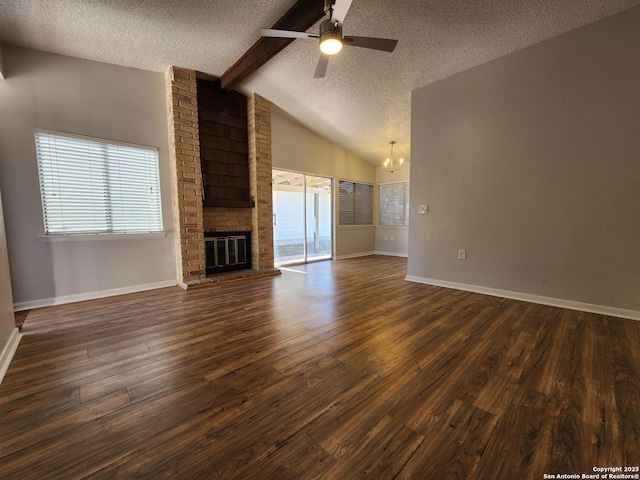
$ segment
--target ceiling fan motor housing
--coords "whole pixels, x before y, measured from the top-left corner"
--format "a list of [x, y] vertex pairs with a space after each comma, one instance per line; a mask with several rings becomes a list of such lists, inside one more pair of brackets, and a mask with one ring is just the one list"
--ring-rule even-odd
[[334, 39], [342, 43], [343, 38], [342, 35], [342, 27], [337, 23], [339, 22], [332, 23], [331, 19], [326, 19], [320, 23], [320, 43], [330, 39]]

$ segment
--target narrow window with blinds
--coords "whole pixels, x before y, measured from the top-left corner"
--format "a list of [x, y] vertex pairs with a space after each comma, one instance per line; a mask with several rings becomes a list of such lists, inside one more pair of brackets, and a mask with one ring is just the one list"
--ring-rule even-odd
[[45, 231], [45, 235], [124, 233], [145, 233], [162, 231], [162, 218], [159, 179], [158, 154], [154, 148], [121, 144], [96, 139], [42, 131], [35, 131], [35, 139]]
[[373, 225], [373, 186], [369, 184], [359, 183], [341, 180], [339, 183], [339, 225], [343, 226], [348, 225]]
[[379, 185], [379, 199], [380, 225], [391, 226], [409, 226], [409, 181], [401, 182], [382, 184]]

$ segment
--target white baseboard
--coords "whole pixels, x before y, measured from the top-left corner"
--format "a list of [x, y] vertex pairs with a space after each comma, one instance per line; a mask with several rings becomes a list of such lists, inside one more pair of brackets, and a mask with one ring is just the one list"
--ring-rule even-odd
[[427, 278], [408, 275], [404, 278], [408, 281], [443, 287], [511, 299], [580, 311], [635, 320], [640, 320], [640, 311], [630, 310], [613, 307], [592, 304], [536, 295], [491, 288]]
[[375, 251], [372, 251], [368, 252], [363, 252], [351, 254], [336, 256], [335, 259], [338, 260], [353, 258], [361, 257], [366, 256], [375, 255], [376, 253]]
[[8, 369], [11, 361], [14, 355], [22, 336], [20, 333], [18, 328], [15, 328], [12, 332], [2, 350], [2, 352], [0, 355], [0, 384], [1, 384]]
[[402, 257], [407, 258], [409, 254], [405, 253], [389, 252], [380, 251], [376, 251], [375, 253], [376, 255], [391, 256]]
[[31, 301], [14, 303], [14, 311], [18, 311], [76, 302], [101, 298], [155, 289], [178, 285], [176, 280], [167, 280], [169, 281], [158, 282], [106, 290], [89, 292], [80, 294], [50, 298]]

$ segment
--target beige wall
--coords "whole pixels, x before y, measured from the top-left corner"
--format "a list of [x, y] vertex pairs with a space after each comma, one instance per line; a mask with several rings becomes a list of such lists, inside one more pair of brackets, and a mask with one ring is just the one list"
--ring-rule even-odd
[[175, 283], [175, 265], [172, 233], [164, 238], [107, 240], [54, 243], [44, 243], [39, 237], [44, 233], [33, 129], [42, 128], [156, 147], [159, 154], [164, 228], [172, 231], [172, 220], [164, 74], [122, 67], [14, 47], [4, 45], [2, 49], [6, 79], [0, 82], [0, 101], [2, 116], [0, 123], [0, 186], [3, 196], [14, 300], [20, 309], [147, 288]]
[[[432, 213], [420, 216], [412, 207], [409, 247], [409, 276], [567, 300], [640, 312], [640, 224], [638, 212], [640, 201], [640, 8], [635, 8], [417, 90], [412, 95], [411, 205], [429, 203]], [[467, 260], [457, 260], [458, 249], [467, 249]]]
[[[319, 136], [289, 117], [274, 105], [272, 109], [272, 145], [273, 167], [326, 176], [334, 178], [334, 192], [337, 192], [337, 180], [348, 180], [374, 184], [376, 179], [375, 167], [340, 147]], [[336, 227], [335, 254], [337, 258], [375, 252], [375, 227]], [[337, 208], [337, 197], [334, 195], [334, 203]]]
[[[15, 321], [13, 311], [13, 302], [6, 240], [6, 232], [3, 217], [2, 198], [0, 192], [0, 353], [2, 353], [7, 345], [15, 329]], [[0, 372], [0, 382], [2, 378], [2, 374]], [[0, 364], [3, 359], [0, 355]]]

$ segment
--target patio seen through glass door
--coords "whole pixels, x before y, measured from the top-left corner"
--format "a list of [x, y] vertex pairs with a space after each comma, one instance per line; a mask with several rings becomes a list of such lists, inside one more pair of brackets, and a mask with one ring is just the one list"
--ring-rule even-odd
[[273, 195], [273, 211], [274, 245], [275, 263], [281, 265], [328, 259], [332, 258], [332, 178], [317, 176], [277, 169], [273, 169], [272, 175]]

